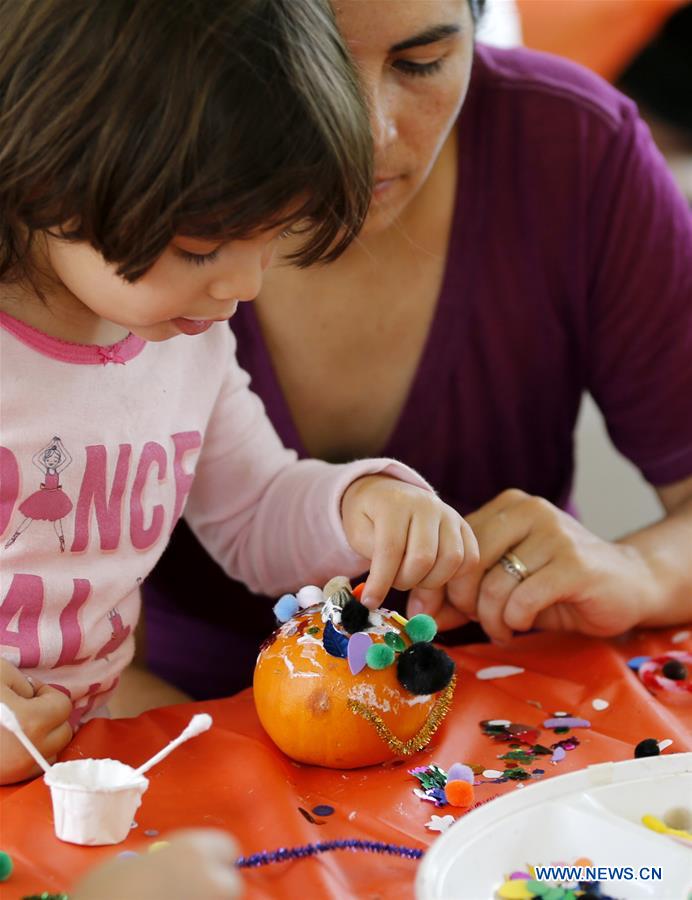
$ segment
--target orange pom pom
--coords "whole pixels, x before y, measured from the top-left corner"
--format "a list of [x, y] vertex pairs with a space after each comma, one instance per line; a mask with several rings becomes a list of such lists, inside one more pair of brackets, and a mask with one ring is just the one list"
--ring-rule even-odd
[[357, 599], [360, 600], [365, 586], [365, 582], [361, 582], [353, 588], [351, 590], [352, 595]]
[[474, 789], [473, 785], [466, 781], [458, 780], [448, 781], [445, 787], [445, 795], [449, 804], [456, 807], [469, 807], [474, 802]]

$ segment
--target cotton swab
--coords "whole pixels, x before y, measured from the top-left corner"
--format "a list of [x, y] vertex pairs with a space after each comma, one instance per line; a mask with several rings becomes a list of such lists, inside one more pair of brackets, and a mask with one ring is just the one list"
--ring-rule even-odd
[[206, 714], [198, 714], [193, 716], [188, 725], [178, 737], [173, 740], [154, 756], [137, 769], [134, 773], [135, 776], [143, 775], [147, 771], [162, 760], [181, 744], [194, 737], [208, 730], [212, 724], [212, 719], [210, 715]]
[[27, 751], [46, 773], [51, 769], [51, 766], [23, 731], [18, 721], [14, 712], [5, 704], [0, 702], [0, 724], [15, 735]]

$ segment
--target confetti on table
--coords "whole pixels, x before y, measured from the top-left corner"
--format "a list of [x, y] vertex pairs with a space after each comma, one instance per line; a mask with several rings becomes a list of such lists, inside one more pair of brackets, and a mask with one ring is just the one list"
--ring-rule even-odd
[[588, 720], [575, 717], [564, 717], [558, 718], [546, 719], [543, 723], [543, 727], [547, 729], [559, 728], [563, 728], [567, 729], [572, 728], [590, 728], [591, 724]]
[[672, 636], [671, 641], [675, 644], [680, 643], [689, 639], [692, 634], [689, 630], [684, 630], [678, 632]]
[[566, 752], [563, 747], [557, 746], [553, 752], [551, 762], [556, 763], [561, 761], [566, 757]]
[[324, 825], [326, 822], [315, 819], [306, 809], [301, 807], [297, 807], [299, 812], [309, 823], [317, 825]]
[[609, 707], [609, 702], [604, 699], [600, 698], [595, 698], [592, 702], [592, 706], [595, 710], [599, 711], [603, 711]]
[[321, 804], [312, 808], [312, 812], [314, 815], [326, 817], [331, 815], [335, 812], [334, 807], [326, 804]]
[[487, 769], [482, 772], [483, 777], [492, 780], [498, 779], [503, 777], [505, 773], [501, 771], [492, 769]]
[[488, 720], [487, 725], [494, 727], [507, 727], [511, 725], [510, 720], [502, 719], [496, 719], [492, 720]]
[[628, 667], [636, 671], [640, 668], [642, 664], [649, 661], [652, 658], [648, 656], [639, 656], [631, 658], [627, 661]]
[[488, 667], [481, 669], [476, 672], [476, 678], [480, 680], [486, 680], [504, 678], [523, 673], [525, 670], [521, 667], [509, 665], [498, 665]]
[[659, 741], [658, 745], [661, 752], [671, 746], [673, 742], [672, 739], [664, 739], [666, 740]]
[[455, 821], [454, 817], [450, 815], [441, 816], [432, 815], [430, 820], [424, 826], [431, 831], [436, 831], [443, 834]]

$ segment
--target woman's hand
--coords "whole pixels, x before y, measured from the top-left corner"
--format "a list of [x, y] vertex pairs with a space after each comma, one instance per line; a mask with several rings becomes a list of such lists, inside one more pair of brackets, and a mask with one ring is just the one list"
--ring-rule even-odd
[[361, 477], [349, 486], [342, 499], [342, 519], [348, 540], [354, 550], [372, 562], [363, 593], [363, 603], [371, 608], [381, 605], [391, 586], [405, 591], [417, 586], [424, 588], [438, 588], [450, 581], [475, 570], [478, 563], [478, 545], [471, 529], [462, 517], [433, 493], [390, 477], [376, 475]]
[[[30, 681], [13, 665], [0, 657], [0, 698], [15, 714], [23, 730], [46, 758], [52, 758], [67, 745], [72, 737], [72, 729], [68, 721], [73, 709], [72, 704], [67, 696], [54, 688]], [[0, 726], [0, 784], [14, 783], [39, 774], [40, 770], [13, 734]]]
[[172, 835], [168, 846], [149, 854], [122, 859], [117, 858], [95, 869], [82, 880], [70, 895], [73, 900], [162, 900], [191, 900], [196, 897], [205, 900], [228, 900], [241, 896], [242, 882], [234, 866], [237, 849], [229, 836], [221, 831], [196, 829]]
[[[642, 621], [654, 602], [657, 582], [644, 557], [632, 546], [605, 541], [592, 534], [569, 515], [543, 499], [512, 489], [502, 493], [466, 518], [477, 537], [480, 550], [480, 567], [449, 584], [447, 591], [413, 591], [409, 601], [408, 613], [425, 612], [437, 618], [439, 629], [448, 629], [472, 620], [479, 622], [491, 639], [500, 642], [507, 641], [514, 632], [532, 629], [577, 631], [588, 635], [609, 636], [622, 633]], [[514, 554], [528, 571], [524, 578], [509, 573], [500, 562], [506, 553]]]

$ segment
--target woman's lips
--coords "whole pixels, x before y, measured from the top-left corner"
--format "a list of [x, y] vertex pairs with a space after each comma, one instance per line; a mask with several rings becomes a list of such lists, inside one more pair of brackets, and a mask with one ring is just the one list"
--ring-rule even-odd
[[375, 197], [379, 197], [385, 193], [399, 180], [400, 176], [383, 176], [375, 178], [373, 189], [373, 194]]

